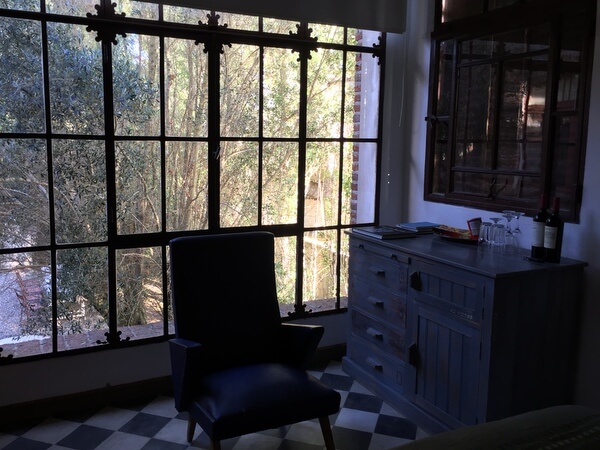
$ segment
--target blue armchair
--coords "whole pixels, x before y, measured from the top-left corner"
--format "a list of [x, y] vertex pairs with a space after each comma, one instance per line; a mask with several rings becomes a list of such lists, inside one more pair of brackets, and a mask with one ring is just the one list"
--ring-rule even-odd
[[192, 441], [197, 422], [207, 434], [214, 449], [220, 449], [220, 440], [312, 419], [318, 417], [327, 450], [334, 448], [329, 416], [339, 410], [340, 394], [312, 377], [306, 371], [323, 333], [322, 326], [300, 325], [282, 323], [277, 299], [274, 266], [274, 236], [266, 232], [249, 232], [224, 235], [184, 237], [173, 239], [170, 243], [171, 288], [176, 337], [170, 341], [172, 373], [176, 410], [189, 413], [187, 440]]

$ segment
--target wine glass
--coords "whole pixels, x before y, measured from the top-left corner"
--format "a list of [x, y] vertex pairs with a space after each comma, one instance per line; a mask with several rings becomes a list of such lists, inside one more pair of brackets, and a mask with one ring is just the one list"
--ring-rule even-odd
[[503, 213], [502, 217], [504, 217], [507, 221], [506, 230], [506, 234], [508, 235], [513, 233], [513, 231], [511, 225], [511, 221], [515, 216], [515, 211], [509, 210], [505, 210], [501, 212]]
[[515, 235], [516, 236], [522, 234], [522, 232], [519, 226], [519, 217], [525, 214], [522, 212], [514, 212], [515, 224], [515, 228], [514, 226], [513, 232]]
[[503, 219], [500, 217], [491, 217], [490, 219], [493, 223], [491, 230], [491, 246], [493, 250], [495, 246], [497, 242], [497, 229], [500, 225], [499, 222]]
[[492, 222], [482, 222], [480, 228], [478, 242], [479, 247], [482, 251], [490, 249], [493, 240], [492, 229]]

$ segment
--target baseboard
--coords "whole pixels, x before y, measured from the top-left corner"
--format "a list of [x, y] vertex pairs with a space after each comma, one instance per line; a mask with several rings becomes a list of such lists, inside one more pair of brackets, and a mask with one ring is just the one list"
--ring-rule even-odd
[[170, 395], [172, 391], [171, 377], [167, 376], [123, 385], [109, 386], [100, 389], [73, 394], [0, 407], [0, 415], [3, 427], [10, 427], [34, 420], [76, 411], [98, 408], [119, 402], [127, 402], [147, 398], [153, 398], [160, 395]]
[[[3, 417], [1, 427], [13, 427], [28, 421], [44, 418], [84, 409], [91, 409], [98, 408], [119, 402], [133, 401], [145, 398], [153, 398], [159, 395], [172, 395], [172, 383], [170, 375], [123, 385], [111, 386], [95, 390], [63, 396], [44, 399], [0, 407], [0, 417]], [[324, 364], [332, 360], [341, 360], [347, 350], [345, 344], [317, 348], [313, 362], [317, 364]]]

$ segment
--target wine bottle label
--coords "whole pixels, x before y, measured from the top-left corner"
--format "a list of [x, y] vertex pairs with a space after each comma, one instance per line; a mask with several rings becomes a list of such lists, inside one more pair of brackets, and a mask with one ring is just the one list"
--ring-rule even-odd
[[532, 222], [532, 246], [537, 247], [543, 247], [544, 243], [545, 223], [543, 222]]
[[547, 226], [545, 227], [544, 236], [544, 245], [543, 243], [544, 248], [551, 249], [555, 249], [556, 247], [556, 243], [558, 232], [558, 227], [553, 227]]

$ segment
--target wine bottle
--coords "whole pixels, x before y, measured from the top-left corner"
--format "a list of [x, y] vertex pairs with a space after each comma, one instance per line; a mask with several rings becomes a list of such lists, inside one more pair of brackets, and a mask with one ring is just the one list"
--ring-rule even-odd
[[536, 260], [544, 260], [544, 234], [546, 222], [548, 217], [546, 201], [546, 196], [543, 194], [540, 199], [538, 212], [534, 215], [532, 225], [531, 259]]
[[552, 263], [556, 263], [560, 262], [562, 246], [564, 223], [559, 213], [560, 209], [560, 198], [556, 197], [553, 200], [552, 212], [546, 221], [546, 224], [544, 230], [544, 256], [545, 260]]

